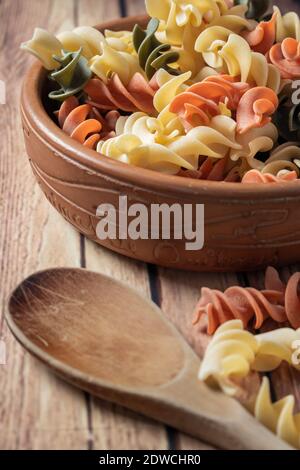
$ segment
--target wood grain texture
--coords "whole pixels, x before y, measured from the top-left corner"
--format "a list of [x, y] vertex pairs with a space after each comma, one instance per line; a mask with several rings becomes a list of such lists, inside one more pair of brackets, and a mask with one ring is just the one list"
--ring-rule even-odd
[[[168, 445], [166, 432], [164, 427], [120, 407], [107, 404], [93, 397], [88, 397], [88, 401], [90, 416], [90, 422], [92, 439], [91, 446], [95, 449], [166, 449]], [[123, 281], [136, 288], [142, 293], [148, 297], [150, 296], [147, 269], [146, 265], [119, 256], [87, 240], [82, 240], [82, 248], [84, 256], [84, 265], [89, 269], [109, 275]], [[106, 20], [120, 15], [119, 1], [111, 2], [108, 15], [107, 2], [100, 2], [96, 0], [79, 0], [77, 9], [78, 15], [77, 20], [79, 25], [100, 23], [102, 18]], [[95, 20], [92, 12], [98, 11], [101, 15]], [[126, 306], [124, 306], [124, 314], [126, 317]]]
[[[13, 1], [5, 0], [0, 4], [1, 46], [0, 69], [7, 84], [7, 102], [0, 114], [2, 143], [0, 164], [1, 182], [1, 220], [6, 222], [1, 224], [0, 233], [3, 258], [1, 264], [1, 312], [5, 310], [7, 294], [24, 276], [33, 271], [49, 266], [69, 264], [75, 266], [80, 265], [79, 235], [58, 216], [44, 199], [35, 181], [25, 157], [19, 114], [19, 94], [22, 78], [31, 60], [19, 50], [19, 44], [30, 37], [34, 28], [38, 25], [54, 31], [73, 25], [73, 0], [67, 0], [63, 3], [57, 0], [33, 1]], [[1, 421], [0, 448], [5, 449], [74, 448], [86, 448], [88, 439], [88, 418], [84, 394], [75, 390], [63, 383], [23, 352], [7, 332], [6, 326], [2, 323], [2, 334], [7, 344], [7, 365], [0, 368], [0, 386], [1, 392], [0, 411]]]
[[[105, 406], [100, 400], [91, 397], [91, 420], [93, 432], [94, 444], [94, 448], [101, 449], [109, 448], [112, 449], [166, 449], [168, 445], [166, 432], [164, 426], [156, 424], [149, 420], [116, 406], [106, 404]], [[150, 297], [150, 292], [146, 265], [124, 257], [124, 258], [97, 245], [90, 241], [84, 240], [85, 254], [85, 266], [89, 269], [109, 275], [132, 286], [145, 296]], [[124, 321], [126, 321], [126, 310], [131, 307], [124, 303]]]
[[[0, 268], [1, 296], [1, 313], [5, 310], [7, 295], [22, 278], [34, 271], [54, 266], [84, 266], [113, 276], [126, 282], [148, 296], [152, 296], [162, 307], [165, 313], [193, 346], [199, 354], [203, 353], [207, 338], [191, 325], [191, 313], [197, 300], [202, 285], [223, 289], [237, 282], [254, 285], [262, 285], [263, 273], [256, 273], [248, 276], [184, 273], [163, 269], [149, 268], [145, 265], [114, 254], [80, 237], [50, 206], [41, 194], [26, 160], [19, 118], [19, 94], [22, 78], [32, 59], [19, 51], [19, 44], [30, 37], [35, 26], [41, 26], [53, 31], [69, 29], [78, 24], [94, 24], [120, 15], [119, 2], [115, 0], [42, 0], [1, 0], [0, 5], [0, 77], [7, 85], [7, 105], [1, 106], [0, 119], [1, 146], [0, 155], [0, 236], [1, 258]], [[1, 419], [0, 449], [77, 449], [165, 449], [171, 446], [182, 449], [206, 449], [207, 445], [178, 433], [167, 431], [164, 427], [118, 407], [112, 406], [81, 393], [57, 379], [22, 350], [11, 337], [0, 315], [0, 337], [5, 339], [8, 351], [7, 366], [0, 366], [0, 415]], [[278, 398], [292, 390], [300, 407], [299, 376], [284, 366], [272, 374], [273, 391]], [[133, 15], [144, 11], [144, 0], [127, 0], [127, 13]], [[276, 1], [285, 10], [296, 10], [300, 12], [299, 0]], [[283, 270], [285, 276], [289, 270]]]

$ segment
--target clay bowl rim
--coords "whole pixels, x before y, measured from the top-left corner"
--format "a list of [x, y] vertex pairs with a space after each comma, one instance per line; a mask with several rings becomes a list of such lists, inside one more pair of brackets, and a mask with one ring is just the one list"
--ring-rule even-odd
[[[21, 111], [25, 119], [39, 136], [52, 150], [63, 158], [68, 158], [76, 164], [82, 165], [96, 172], [133, 185], [140, 188], [150, 189], [168, 195], [173, 195], [187, 197], [201, 196], [212, 199], [231, 199], [236, 200], [259, 199], [263, 197], [267, 199], [286, 198], [300, 196], [300, 181], [284, 183], [252, 184], [206, 181], [165, 174], [158, 172], [133, 166], [109, 158], [93, 150], [87, 149], [81, 144], [72, 139], [60, 129], [58, 125], [52, 120], [42, 102], [42, 90], [47, 73], [39, 61], [35, 61], [26, 74], [23, 83], [21, 98]], [[128, 24], [136, 23], [145, 24], [147, 20], [147, 15], [139, 15], [113, 20], [94, 26], [101, 31], [107, 29], [120, 30], [128, 28]]]

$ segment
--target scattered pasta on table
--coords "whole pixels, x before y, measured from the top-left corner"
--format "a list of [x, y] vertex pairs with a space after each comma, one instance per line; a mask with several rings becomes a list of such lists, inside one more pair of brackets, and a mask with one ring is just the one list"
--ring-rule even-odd
[[[203, 287], [201, 298], [196, 309], [197, 314], [195, 324], [197, 324], [201, 317], [205, 315], [208, 326], [208, 333], [212, 336], [205, 351], [198, 377], [209, 386], [237, 399], [263, 424], [296, 449], [300, 449], [300, 413], [295, 414], [295, 396], [289, 395], [274, 403], [271, 398], [270, 383], [267, 375], [260, 376], [275, 370], [284, 363], [300, 373], [299, 345], [300, 341], [300, 296], [298, 288], [300, 279], [300, 272], [293, 274], [287, 283], [282, 282], [276, 270], [269, 267], [266, 274], [265, 290], [261, 291], [248, 287], [231, 287], [223, 293]], [[257, 331], [268, 318], [273, 322], [271, 329], [262, 333]]]

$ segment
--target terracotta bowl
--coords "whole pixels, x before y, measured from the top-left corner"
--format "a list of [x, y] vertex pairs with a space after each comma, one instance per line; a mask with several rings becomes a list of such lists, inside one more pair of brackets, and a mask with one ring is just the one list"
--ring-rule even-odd
[[[205, 245], [201, 251], [185, 251], [186, 240], [108, 240], [100, 243], [108, 248], [124, 255], [144, 261], [168, 267], [199, 271], [238, 271], [262, 268], [268, 265], [282, 265], [300, 261], [300, 182], [260, 185], [243, 185], [234, 183], [207, 182], [166, 175], [134, 167], [112, 160], [84, 147], [66, 135], [49, 116], [45, 108], [43, 97], [46, 93], [46, 74], [40, 64], [35, 62], [25, 78], [22, 95], [21, 109], [26, 148], [33, 171], [42, 190], [49, 201], [72, 225], [89, 238], [99, 243], [96, 234], [97, 217], [96, 210], [99, 204], [110, 203], [118, 205], [119, 195], [127, 195], [129, 202], [142, 202], [149, 207], [151, 203], [205, 203]], [[97, 27], [101, 30], [107, 28], [116, 30], [131, 29], [136, 22], [146, 25], [146, 17], [135, 17], [110, 22]]]

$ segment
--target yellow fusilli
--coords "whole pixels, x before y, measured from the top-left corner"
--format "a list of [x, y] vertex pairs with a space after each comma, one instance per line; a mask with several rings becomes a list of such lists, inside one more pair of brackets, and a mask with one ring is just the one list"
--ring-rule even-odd
[[207, 382], [210, 386], [216, 386], [221, 389], [227, 394], [235, 396], [237, 389], [238, 381], [246, 377], [251, 370], [263, 372], [267, 372], [276, 369], [283, 360], [296, 368], [300, 367], [292, 363], [293, 349], [293, 342], [300, 340], [300, 329], [296, 330], [288, 328], [284, 328], [262, 334], [254, 335], [244, 329], [243, 324], [241, 320], [230, 320], [221, 325], [215, 333], [212, 340], [208, 346], [200, 369], [199, 376], [200, 380]]
[[296, 39], [300, 42], [300, 19], [296, 12], [289, 12], [283, 15], [281, 13], [278, 7], [274, 6], [274, 10], [276, 13], [276, 42], [282, 42], [286, 38], [290, 37]]
[[254, 416], [265, 426], [282, 439], [297, 449], [300, 449], [300, 413], [294, 415], [295, 403], [295, 398], [291, 395], [285, 397], [275, 403], [272, 403], [270, 388], [270, 384], [268, 378], [264, 376], [261, 387], [257, 396], [253, 412]]
[[226, 28], [219, 26], [214, 26], [208, 28], [201, 33], [198, 38], [195, 45], [196, 50], [201, 53], [205, 62], [211, 69], [220, 73], [227, 73], [234, 77], [241, 77], [242, 82], [254, 83], [258, 86], [265, 86], [273, 90], [278, 93], [281, 83], [280, 71], [273, 65], [268, 63], [264, 55], [252, 51], [248, 43], [245, 39]]

